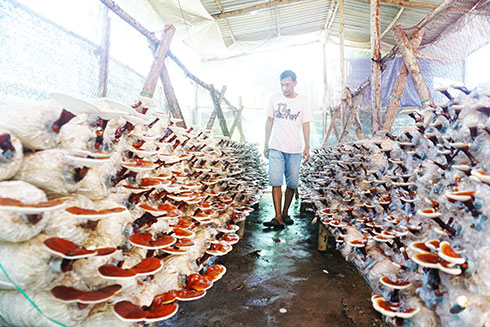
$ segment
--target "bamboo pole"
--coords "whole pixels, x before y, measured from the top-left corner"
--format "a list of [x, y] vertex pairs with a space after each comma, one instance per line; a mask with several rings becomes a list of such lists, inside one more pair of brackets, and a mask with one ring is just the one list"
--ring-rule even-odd
[[415, 55], [415, 53], [406, 34], [402, 29], [400, 25], [397, 25], [394, 29], [394, 35], [395, 39], [403, 57], [406, 68], [411, 77], [422, 105], [423, 106], [433, 106], [435, 105], [430, 94], [430, 92], [426, 84]]
[[372, 117], [372, 136], [379, 130], [381, 124], [380, 121], [381, 99], [381, 53], [380, 30], [379, 12], [380, 0], [370, 0], [371, 24], [371, 50], [372, 54], [371, 69], [371, 91]]
[[[384, 116], [382, 129], [384, 130], [391, 131], [392, 126], [395, 119], [400, 102], [405, 89], [406, 82], [408, 75], [408, 71], [406, 67], [402, 57], [402, 61], [400, 66], [400, 70], [397, 76], [392, 92], [387, 109]], [[414, 37], [411, 41], [411, 46], [412, 44], [414, 50], [418, 49], [424, 33], [424, 29], [421, 29]]]
[[98, 91], [99, 97], [103, 97], [107, 96], [108, 71], [109, 61], [110, 37], [111, 22], [108, 13], [108, 8], [105, 6], [101, 6], [100, 14], [101, 18], [102, 26], [102, 37], [100, 49], [100, 53], [99, 66], [100, 64], [99, 73], [99, 80]]
[[342, 133], [338, 142], [339, 144], [343, 143], [345, 139], [348, 134], [348, 132], [352, 123], [352, 122], [351, 117], [356, 113], [360, 100], [360, 95], [359, 95], [352, 99], [351, 98], [351, 102], [348, 106], [349, 110], [348, 109], [345, 125], [344, 125]]

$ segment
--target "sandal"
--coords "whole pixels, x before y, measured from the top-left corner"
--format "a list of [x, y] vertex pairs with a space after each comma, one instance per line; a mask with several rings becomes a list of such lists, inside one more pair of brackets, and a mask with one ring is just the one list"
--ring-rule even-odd
[[286, 216], [282, 216], [282, 218], [283, 222], [287, 225], [291, 225], [294, 224], [294, 220], [289, 217], [291, 216], [287, 215]]
[[264, 222], [263, 225], [267, 227], [271, 227], [278, 228], [282, 229], [285, 228], [285, 225], [280, 223], [277, 219], [273, 218], [273, 219], [267, 222]]

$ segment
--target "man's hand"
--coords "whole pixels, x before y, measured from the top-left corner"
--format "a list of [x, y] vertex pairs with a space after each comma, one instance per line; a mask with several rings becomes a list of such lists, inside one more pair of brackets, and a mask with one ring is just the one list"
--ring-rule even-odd
[[309, 151], [309, 147], [305, 147], [304, 151], [303, 152], [303, 157], [304, 161], [308, 161], [310, 157]]
[[269, 152], [269, 148], [267, 147], [265, 147], [264, 150], [263, 155], [264, 153], [264, 157], [268, 159]]

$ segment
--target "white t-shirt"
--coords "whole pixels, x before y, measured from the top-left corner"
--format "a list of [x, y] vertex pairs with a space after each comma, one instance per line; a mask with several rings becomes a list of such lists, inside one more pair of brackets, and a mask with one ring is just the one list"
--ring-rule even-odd
[[302, 124], [308, 122], [312, 121], [312, 114], [306, 96], [298, 95], [294, 98], [287, 98], [281, 92], [271, 97], [267, 109], [267, 116], [274, 118], [269, 144], [269, 148], [288, 153], [302, 153], [303, 149], [300, 135]]

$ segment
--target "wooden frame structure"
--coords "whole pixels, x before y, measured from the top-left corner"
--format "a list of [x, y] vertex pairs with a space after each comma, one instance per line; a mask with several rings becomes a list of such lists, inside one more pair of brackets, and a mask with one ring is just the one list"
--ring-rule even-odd
[[[332, 130], [334, 131], [338, 143], [342, 143], [347, 135], [352, 124], [351, 118], [356, 126], [356, 134], [359, 139], [364, 138], [358, 116], [358, 105], [360, 101], [360, 94], [366, 87], [371, 86], [371, 94], [373, 114], [372, 126], [374, 135], [381, 130], [390, 131], [392, 127], [406, 83], [409, 74], [412, 79], [422, 106], [435, 106], [418, 64], [415, 53], [419, 46], [423, 36], [425, 26], [444, 11], [449, 10], [454, 0], [446, 0], [438, 6], [407, 33], [398, 25], [393, 28], [396, 44], [387, 55], [382, 58], [380, 56], [379, 46], [381, 37], [379, 33], [379, 3], [389, 3], [396, 4], [397, 0], [371, 0], [371, 33], [372, 67], [371, 76], [354, 91], [345, 86], [348, 95], [343, 95], [341, 102], [338, 106], [329, 109], [331, 120], [323, 139], [322, 146], [326, 146]], [[381, 104], [379, 75], [385, 67], [385, 63], [393, 59], [396, 54], [401, 54], [403, 61], [386, 111], [382, 119], [379, 115]], [[343, 131], [337, 132], [336, 127], [339, 118]]]
[[[175, 30], [173, 26], [166, 26], [162, 36], [162, 40], [158, 40], [154, 34], [145, 28], [121, 8], [113, 0], [100, 0], [105, 6], [147, 38], [149, 42], [155, 57], [154, 61], [141, 95], [145, 96], [152, 97], [159, 77], [161, 81], [170, 110], [170, 115], [181, 120], [178, 125], [186, 128], [186, 124], [172, 86], [168, 72], [164, 61], [166, 57], [172, 59], [183, 72], [188, 77], [192, 80], [199, 86], [209, 91], [214, 104], [214, 108], [207, 126], [208, 130], [212, 128], [216, 116], [218, 117], [223, 135], [231, 137], [234, 130], [238, 130], [241, 142], [245, 139], [242, 126], [241, 115], [243, 108], [240, 103], [240, 109], [238, 109], [229, 102], [224, 96], [225, 86], [221, 92], [214, 89], [213, 85], [205, 83], [189, 71], [175, 55], [168, 49]], [[231, 132], [228, 130], [221, 106], [221, 102], [224, 102], [232, 111], [234, 115], [234, 122], [235, 128], [232, 128]]]

